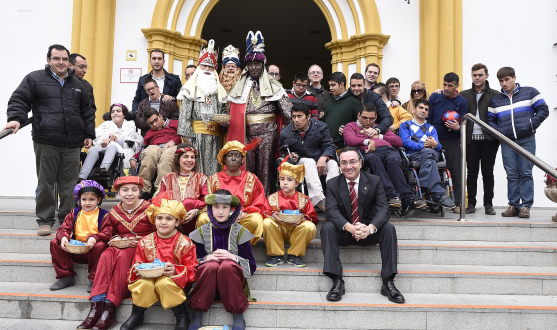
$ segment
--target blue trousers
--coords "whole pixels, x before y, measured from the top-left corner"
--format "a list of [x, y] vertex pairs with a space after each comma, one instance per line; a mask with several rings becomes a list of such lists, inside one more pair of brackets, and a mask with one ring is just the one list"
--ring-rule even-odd
[[439, 201], [444, 194], [445, 196], [445, 189], [442, 183], [437, 166], [437, 163], [439, 155], [434, 149], [429, 148], [425, 148], [418, 152], [415, 152], [408, 156], [410, 161], [418, 161], [421, 166], [419, 170], [418, 177], [421, 187], [428, 189], [432, 196], [433, 201]]
[[[503, 163], [507, 176], [508, 195], [509, 205], [515, 206], [519, 209], [523, 207], [530, 207], [533, 205], [534, 197], [534, 183], [532, 173], [533, 164], [525, 158], [517, 153], [505, 144], [501, 144], [501, 147]], [[535, 155], [536, 147], [535, 135], [531, 135], [533, 136], [513, 141], [531, 153]]]
[[381, 178], [387, 198], [388, 199], [396, 197], [400, 197], [403, 201], [411, 198], [413, 195], [411, 188], [406, 182], [401, 166], [401, 159], [398, 151], [392, 147], [386, 146], [381, 146], [371, 153], [365, 153], [363, 154], [365, 166], [370, 168], [373, 173]]

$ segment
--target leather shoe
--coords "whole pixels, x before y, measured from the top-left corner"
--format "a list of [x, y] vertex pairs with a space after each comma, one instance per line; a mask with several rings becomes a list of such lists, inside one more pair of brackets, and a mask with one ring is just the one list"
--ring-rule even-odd
[[94, 301], [96, 302], [91, 302], [91, 305], [89, 313], [87, 317], [77, 328], [78, 329], [91, 329], [93, 325], [95, 325], [100, 317], [103, 311], [104, 302], [102, 301]]
[[116, 306], [111, 302], [106, 302], [104, 308], [104, 309], [99, 319], [95, 325], [90, 329], [92, 330], [106, 330], [111, 328], [116, 322]]
[[333, 285], [326, 297], [328, 301], [340, 301], [345, 293], [345, 284], [344, 280], [340, 279], [333, 281]]
[[404, 297], [396, 287], [394, 283], [394, 281], [390, 280], [392, 281], [389, 281], [385, 284], [383, 284], [381, 290], [381, 294], [388, 297], [389, 301], [396, 303], [404, 303], [405, 301]]
[[492, 215], [496, 215], [496, 211], [494, 210], [493, 206], [485, 206], [485, 214]]
[[476, 210], [475, 205], [473, 205], [469, 204], [466, 208], [465, 213], [467, 214], [471, 214], [476, 212]]

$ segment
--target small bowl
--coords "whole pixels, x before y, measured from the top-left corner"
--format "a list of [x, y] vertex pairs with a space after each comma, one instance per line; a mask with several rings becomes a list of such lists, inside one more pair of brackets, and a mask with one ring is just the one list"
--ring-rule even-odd
[[165, 267], [158, 267], [160, 268], [145, 269], [141, 269], [137, 268], [139, 274], [144, 278], [157, 278], [161, 276], [164, 272]]
[[227, 114], [214, 114], [212, 118], [213, 120], [214, 121], [220, 124], [226, 124], [230, 122], [231, 118], [231, 116]]
[[68, 243], [67, 245], [66, 243], [66, 248], [73, 254], [84, 254], [89, 252], [90, 251], [90, 247], [86, 245], [72, 245]]
[[293, 224], [300, 222], [300, 220], [302, 220], [304, 215], [302, 214], [287, 214], [279, 213], [278, 215], [283, 222]]

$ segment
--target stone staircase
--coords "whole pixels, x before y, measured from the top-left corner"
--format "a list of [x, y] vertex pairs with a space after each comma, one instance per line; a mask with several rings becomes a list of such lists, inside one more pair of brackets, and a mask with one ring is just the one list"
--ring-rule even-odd
[[[273, 268], [264, 267], [266, 258], [264, 242], [260, 242], [253, 248], [260, 268], [249, 282], [252, 294], [259, 301], [251, 304], [245, 316], [248, 329], [500, 329], [557, 329], [557, 225], [551, 222], [552, 210], [533, 210], [531, 219], [506, 219], [499, 216], [486, 216], [479, 213], [467, 216], [469, 222], [459, 223], [456, 214], [447, 214], [446, 218], [419, 211], [408, 220], [391, 220], [396, 227], [399, 240], [399, 273], [395, 281], [408, 302], [401, 305], [391, 303], [380, 294], [380, 258], [378, 248], [345, 247], [341, 250], [347, 294], [336, 304], [325, 299], [332, 282], [321, 273], [323, 258], [318, 234], [310, 245], [305, 259], [307, 268], [298, 269], [286, 264]], [[74, 329], [85, 317], [88, 311], [86, 265], [77, 265], [76, 286], [59, 291], [51, 291], [47, 288], [56, 280], [49, 253], [49, 241], [53, 238], [35, 236], [37, 226], [33, 214], [20, 209], [9, 212], [9, 203], [0, 203], [0, 329]], [[174, 316], [157, 304], [146, 312], [146, 324], [140, 329], [173, 329]], [[204, 324], [232, 324], [232, 317], [217, 302], [204, 318]], [[118, 321], [122, 322], [130, 315], [132, 301], [126, 298], [118, 311]], [[115, 204], [105, 203], [106, 209]], [[34, 210], [32, 202], [27, 210]]]

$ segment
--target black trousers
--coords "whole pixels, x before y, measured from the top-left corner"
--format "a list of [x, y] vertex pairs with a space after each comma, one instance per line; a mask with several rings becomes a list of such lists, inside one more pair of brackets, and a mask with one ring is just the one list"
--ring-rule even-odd
[[467, 178], [468, 204], [476, 206], [477, 202], [476, 198], [477, 192], [477, 183], [479, 171], [481, 167], [483, 186], [483, 206], [493, 206], [492, 202], [494, 195], [494, 176], [493, 171], [499, 146], [499, 142], [497, 140], [493, 141], [483, 140], [472, 140], [467, 145], [466, 155], [467, 165]]
[[322, 249], [324, 256], [324, 274], [330, 277], [341, 276], [343, 271], [339, 255], [341, 246], [353, 245], [368, 246], [379, 244], [382, 262], [381, 278], [384, 279], [390, 276], [397, 274], [398, 252], [398, 246], [395, 226], [390, 223], [386, 223], [376, 234], [370, 235], [365, 239], [357, 241], [353, 237], [349, 232], [345, 231], [339, 232], [335, 225], [330, 221], [325, 221], [321, 229], [321, 239]]
[[445, 151], [446, 162], [447, 168], [451, 175], [453, 186], [455, 200], [455, 204], [460, 207], [461, 195], [461, 157], [460, 140], [440, 140], [442, 147]]
[[391, 147], [383, 146], [378, 148], [373, 153], [364, 153], [364, 166], [371, 169], [372, 173], [380, 177], [388, 200], [394, 197], [399, 197], [403, 200], [410, 199], [413, 195], [411, 188], [406, 181], [401, 166], [402, 162], [398, 151]]

